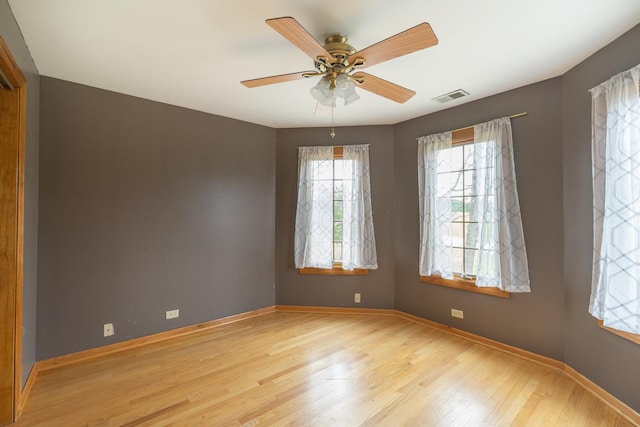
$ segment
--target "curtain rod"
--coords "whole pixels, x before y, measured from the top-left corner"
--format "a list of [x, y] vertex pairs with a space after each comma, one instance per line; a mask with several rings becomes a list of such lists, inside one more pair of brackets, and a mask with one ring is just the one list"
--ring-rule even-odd
[[[472, 126], [468, 126], [464, 127], [449, 131], [450, 132], [457, 132], [473, 128], [476, 125], [470, 125]], [[523, 116], [529, 114], [526, 112], [523, 112], [515, 114], [509, 116], [510, 120], [511, 119]], [[418, 139], [420, 138], [415, 138]]]

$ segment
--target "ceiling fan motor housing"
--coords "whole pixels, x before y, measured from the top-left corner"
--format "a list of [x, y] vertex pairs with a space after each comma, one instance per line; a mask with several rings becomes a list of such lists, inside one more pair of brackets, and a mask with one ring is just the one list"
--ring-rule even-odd
[[349, 58], [357, 51], [354, 47], [348, 44], [348, 40], [346, 36], [342, 34], [331, 34], [325, 38], [324, 49], [331, 54], [332, 58], [317, 57], [315, 61], [315, 66], [318, 71], [326, 76], [330, 83], [330, 89], [335, 89], [337, 77], [343, 75], [356, 83], [361, 84], [363, 80], [362, 78], [355, 78], [350, 74], [355, 67], [364, 65], [364, 59], [358, 57], [350, 65]]
[[322, 73], [324, 73], [333, 68], [336, 73], [344, 72], [339, 69], [345, 69], [349, 66], [348, 59], [351, 55], [355, 53], [356, 49], [352, 46], [348, 44], [348, 40], [346, 36], [342, 34], [331, 34], [325, 38], [325, 42], [324, 47], [326, 51], [332, 55], [332, 58], [325, 58], [328, 60], [324, 62], [324, 58], [317, 58], [315, 62], [316, 69]]

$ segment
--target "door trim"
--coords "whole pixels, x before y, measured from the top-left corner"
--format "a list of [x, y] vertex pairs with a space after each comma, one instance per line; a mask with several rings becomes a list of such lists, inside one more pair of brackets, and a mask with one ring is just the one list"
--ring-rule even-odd
[[[2, 37], [0, 37], [0, 69], [5, 79], [17, 92], [15, 113], [9, 118], [15, 125], [6, 141], [1, 141], [2, 145], [7, 142], [16, 144], [15, 150], [16, 155], [11, 158], [15, 163], [16, 174], [14, 179], [0, 184], [6, 187], [7, 195], [15, 190], [15, 203], [13, 208], [3, 208], [4, 212], [0, 210], [0, 215], [6, 215], [6, 222], [0, 228], [0, 239], [8, 239], [14, 242], [7, 250], [13, 258], [7, 269], [8, 285], [9, 305], [13, 304], [12, 311], [14, 317], [8, 316], [0, 317], [4, 323], [0, 327], [13, 329], [13, 333], [7, 335], [7, 342], [0, 342], [0, 346], [13, 352], [13, 386], [6, 390], [6, 395], [0, 395], [0, 399], [9, 398], [12, 402], [10, 413], [0, 414], [0, 424], [5, 424], [5, 419], [10, 423], [15, 421], [18, 415], [18, 410], [22, 396], [21, 390], [22, 376], [22, 329], [23, 307], [23, 263], [24, 241], [24, 172], [25, 150], [26, 108], [26, 79], [15, 61]], [[15, 232], [15, 236], [7, 235]]]

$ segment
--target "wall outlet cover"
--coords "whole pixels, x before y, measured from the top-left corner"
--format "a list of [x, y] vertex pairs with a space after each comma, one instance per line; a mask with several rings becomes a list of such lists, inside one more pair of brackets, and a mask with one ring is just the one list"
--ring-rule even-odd
[[103, 335], [104, 337], [113, 336], [114, 334], [114, 327], [112, 323], [106, 323], [108, 324], [104, 324], [103, 331]]

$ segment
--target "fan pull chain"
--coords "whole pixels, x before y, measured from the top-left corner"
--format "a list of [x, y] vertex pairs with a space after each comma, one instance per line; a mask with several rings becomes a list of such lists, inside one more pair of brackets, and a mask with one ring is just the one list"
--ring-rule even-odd
[[332, 91], [332, 98], [331, 117], [331, 123], [332, 125], [330, 135], [332, 139], [335, 138], [334, 120], [335, 100], [335, 93], [336, 92]]

